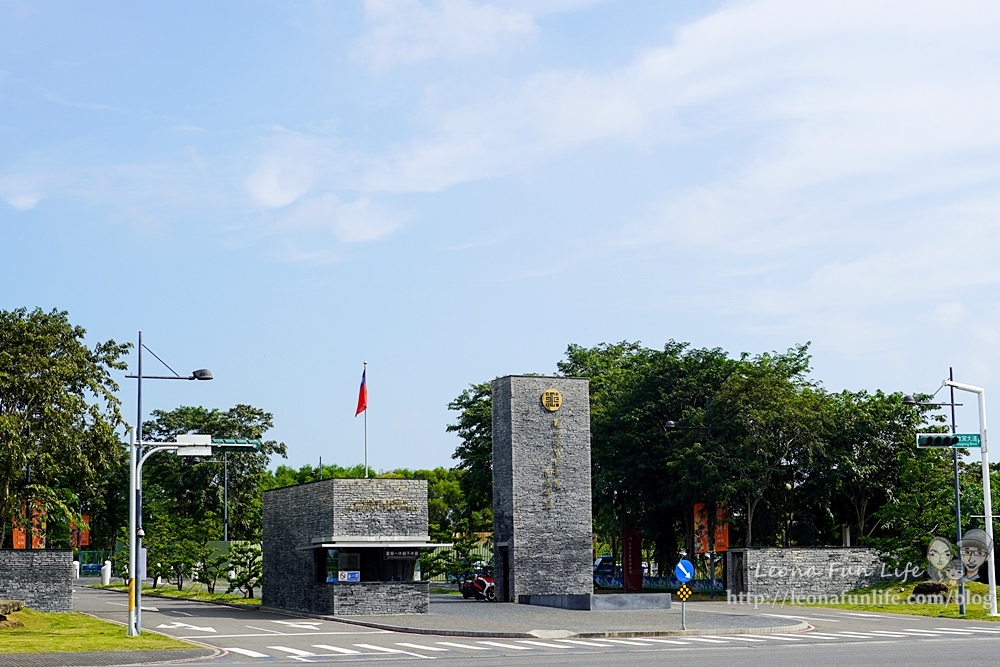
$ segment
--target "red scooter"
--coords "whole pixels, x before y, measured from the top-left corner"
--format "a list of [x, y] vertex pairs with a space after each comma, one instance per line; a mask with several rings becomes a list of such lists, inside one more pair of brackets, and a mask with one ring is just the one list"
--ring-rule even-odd
[[477, 572], [466, 578], [460, 586], [460, 590], [464, 598], [474, 598], [479, 600], [496, 601], [495, 585], [491, 574]]

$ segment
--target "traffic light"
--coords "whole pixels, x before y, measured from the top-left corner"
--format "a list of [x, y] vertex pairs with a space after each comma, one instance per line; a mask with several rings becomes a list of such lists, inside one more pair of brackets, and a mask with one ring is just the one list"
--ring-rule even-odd
[[956, 435], [950, 434], [939, 434], [926, 433], [922, 434], [917, 434], [917, 444], [918, 448], [951, 448], [958, 444], [960, 438]]

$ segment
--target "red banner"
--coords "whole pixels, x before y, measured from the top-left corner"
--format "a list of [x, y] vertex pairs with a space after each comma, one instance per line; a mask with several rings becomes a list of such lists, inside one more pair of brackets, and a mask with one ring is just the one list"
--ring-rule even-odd
[[[708, 509], [706, 503], [695, 503], [694, 508], [694, 545], [696, 554], [704, 554], [709, 552], [711, 547], [709, 536]], [[728, 509], [725, 505], [716, 506], [714, 537], [714, 552], [728, 551], [729, 541]]]
[[90, 515], [81, 515], [83, 520], [83, 527], [81, 531], [74, 522], [70, 521], [71, 539], [71, 546], [78, 547], [82, 547], [89, 546], [90, 529], [89, 531]]
[[[32, 527], [32, 549], [45, 549], [45, 531], [46, 527], [45, 518], [46, 513], [41, 507], [39, 501], [34, 501], [31, 521]], [[13, 544], [13, 549], [26, 549], [26, 538], [24, 526], [18, 526], [16, 522], [12, 522]], [[22, 509], [22, 517], [25, 516]]]
[[639, 531], [633, 528], [627, 528], [622, 530], [622, 547], [623, 551], [622, 568], [623, 587], [626, 592], [641, 590], [643, 573], [642, 562], [641, 535]]

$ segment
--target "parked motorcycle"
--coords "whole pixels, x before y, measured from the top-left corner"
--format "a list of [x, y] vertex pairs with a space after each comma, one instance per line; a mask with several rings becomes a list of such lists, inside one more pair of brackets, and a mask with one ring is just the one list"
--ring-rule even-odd
[[495, 585], [492, 577], [489, 573], [477, 572], [466, 577], [460, 585], [460, 590], [464, 598], [473, 598], [480, 600], [495, 601], [496, 597]]

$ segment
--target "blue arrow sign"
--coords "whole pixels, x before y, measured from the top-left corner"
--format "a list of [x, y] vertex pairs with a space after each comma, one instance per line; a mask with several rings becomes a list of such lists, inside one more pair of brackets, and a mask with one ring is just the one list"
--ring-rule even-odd
[[694, 566], [690, 561], [683, 559], [678, 562], [675, 568], [675, 573], [676, 577], [681, 583], [685, 583], [691, 580], [694, 574]]

